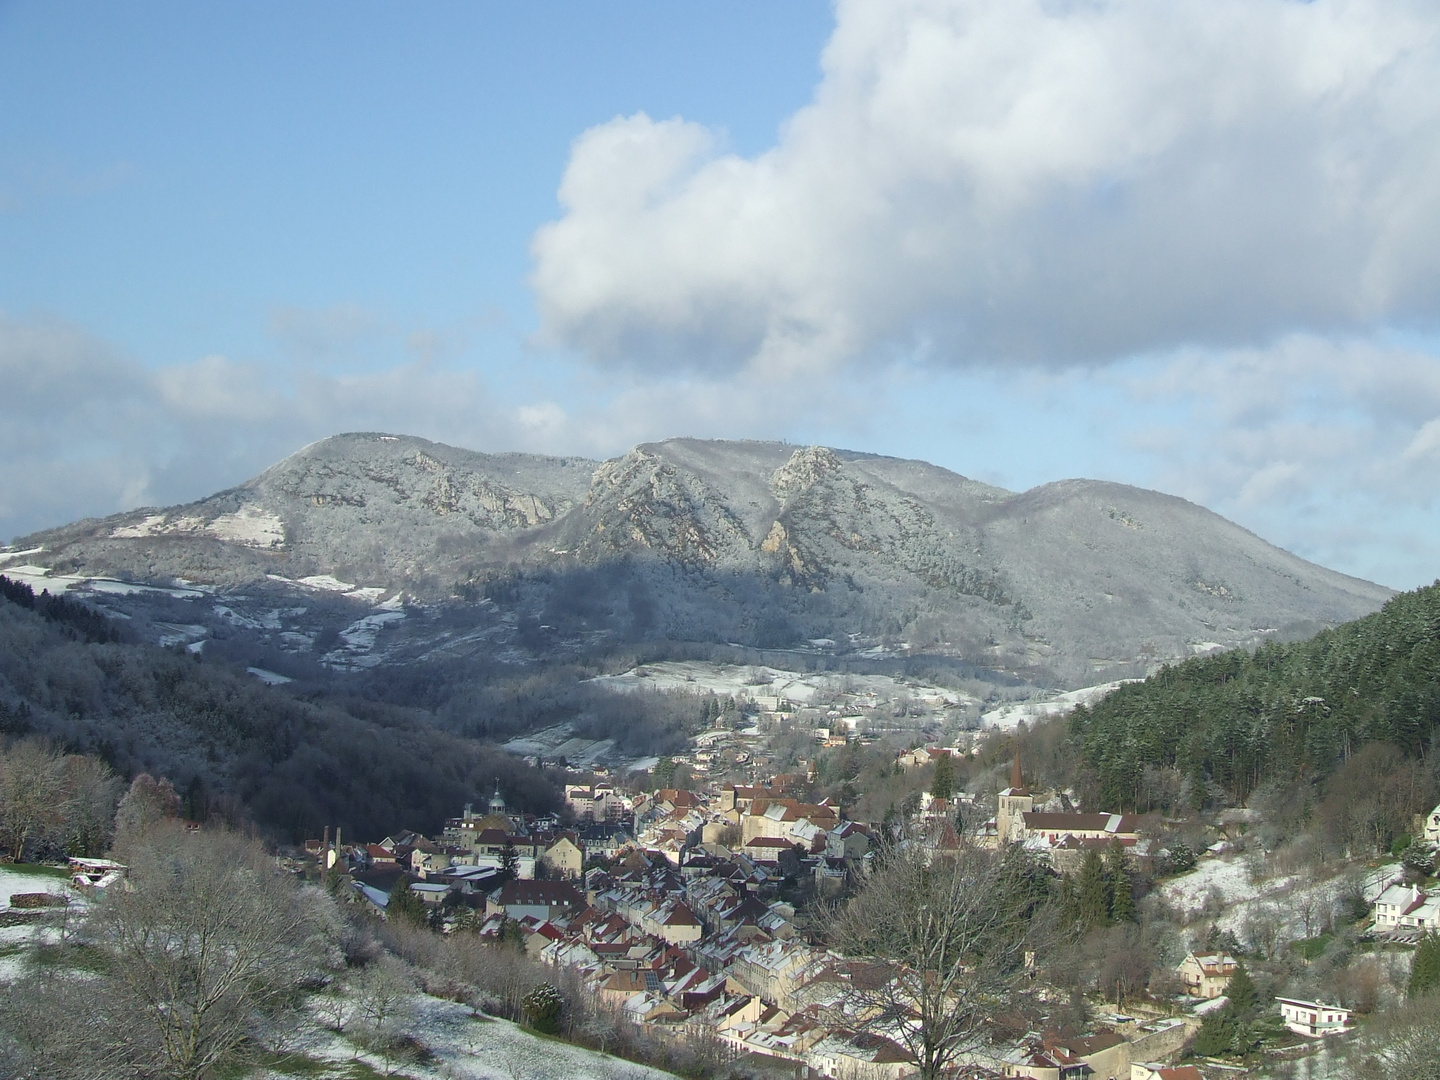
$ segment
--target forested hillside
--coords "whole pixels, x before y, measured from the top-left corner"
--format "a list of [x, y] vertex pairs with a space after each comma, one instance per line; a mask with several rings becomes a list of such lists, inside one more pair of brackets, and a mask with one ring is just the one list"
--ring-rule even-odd
[[1323, 779], [1349, 766], [1364, 748], [1376, 760], [1381, 745], [1399, 761], [1417, 762], [1433, 754], [1440, 726], [1440, 584], [1393, 597], [1379, 612], [1296, 643], [1265, 645], [1253, 653], [1238, 650], [1168, 666], [1144, 682], [1126, 686], [1092, 708], [1079, 708], [1071, 716], [1071, 734], [1079, 740], [1100, 802], [1107, 807], [1162, 808], [1177, 797], [1196, 806], [1219, 787], [1227, 798], [1243, 803], [1258, 787], [1305, 779]]
[[543, 776], [495, 748], [439, 730], [428, 712], [353, 698], [307, 699], [266, 685], [230, 667], [182, 652], [122, 641], [124, 631], [75, 602], [33, 596], [28, 589], [6, 582], [0, 593], [0, 735], [47, 735], [68, 751], [99, 755], [127, 777], [142, 771], [169, 778], [183, 797], [186, 816], [246, 816], [281, 841], [316, 836], [325, 825], [341, 826], [352, 835], [373, 837], [403, 826], [429, 832], [497, 782], [511, 804], [536, 811], [554, 807], [554, 790]]

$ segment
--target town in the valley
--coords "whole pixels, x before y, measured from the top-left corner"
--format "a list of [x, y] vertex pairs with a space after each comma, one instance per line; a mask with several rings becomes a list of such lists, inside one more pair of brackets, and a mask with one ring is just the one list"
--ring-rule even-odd
[[[306, 873], [323, 875], [338, 894], [386, 919], [402, 903], [440, 933], [474, 933], [578, 976], [597, 999], [656, 1039], [705, 1040], [728, 1058], [783, 1075], [898, 1080], [917, 1071], [912, 1053], [855, 1010], [845, 989], [853, 967], [826, 939], [826, 915], [862, 887], [882, 850], [898, 843], [940, 860], [970, 845], [995, 850], [1017, 845], [1045, 874], [1082, 878], [1088, 860], [1150, 874], [1173, 853], [1159, 847], [1154, 822], [1103, 807], [1077, 807], [1068, 792], [1032, 790], [1018, 756], [1000, 769], [1008, 783], [997, 791], [953, 790], [948, 779], [959, 760], [976, 753], [986, 733], [952, 732], [951, 745], [913, 745], [893, 750], [844, 730], [809, 730], [813, 753], [785, 771], [756, 770], [775, 761], [757, 727], [719, 726], [692, 738], [693, 750], [631, 773], [534, 756], [532, 762], [564, 773], [564, 808], [544, 817], [508, 808], [499, 786], [461, 809], [435, 837], [405, 831], [381, 838], [342, 836], [339, 830], [308, 842], [303, 863]], [[948, 1068], [956, 1078], [1028, 1077], [1034, 1080], [1197, 1080], [1215, 1075], [1191, 1050], [1206, 1015], [1225, 1007], [1227, 987], [1241, 965], [1236, 937], [1199, 918], [1184, 958], [1149, 983], [1170, 991], [1087, 1001], [1067, 1028], [1027, 1025], [999, 1016]], [[876, 800], [819, 797], [815, 758], [860, 744], [892, 755], [891, 776], [910, 777], [913, 794], [877, 813], [853, 813]], [[1272, 1007], [1284, 1057], [1313, 1056], [1329, 1036], [1354, 1030], [1351, 1011], [1331, 1001], [1278, 995]], [[1371, 881], [1375, 934], [1410, 943], [1440, 921], [1440, 897], [1395, 879]], [[1226, 865], [1241, 812], [1217, 816], [1213, 842], [1189, 853], [1180, 870]], [[1424, 824], [1426, 838], [1440, 842], [1439, 807]]]

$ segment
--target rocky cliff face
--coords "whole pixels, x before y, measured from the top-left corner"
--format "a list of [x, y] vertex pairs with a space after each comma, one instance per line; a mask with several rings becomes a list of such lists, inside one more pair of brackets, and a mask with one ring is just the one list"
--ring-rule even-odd
[[483, 455], [407, 437], [356, 433], [310, 446], [246, 484], [185, 507], [144, 510], [37, 534], [22, 544], [44, 550], [26, 559], [59, 572], [144, 580], [179, 578], [233, 588], [328, 574], [379, 596], [452, 604], [487, 596], [518, 621], [533, 620], [559, 640], [660, 636], [780, 647], [825, 639], [834, 648], [931, 650], [1061, 683], [1078, 684], [1157, 661], [1346, 621], [1378, 608], [1390, 590], [1306, 563], [1202, 508], [1164, 494], [1095, 481], [1068, 480], [1016, 495], [925, 464], [820, 447], [684, 439], [642, 446], [607, 462], [513, 454]]

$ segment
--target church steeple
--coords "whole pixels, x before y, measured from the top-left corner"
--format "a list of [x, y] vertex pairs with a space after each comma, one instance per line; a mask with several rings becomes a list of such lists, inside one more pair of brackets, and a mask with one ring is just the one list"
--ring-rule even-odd
[[996, 820], [997, 834], [1001, 845], [1023, 838], [1025, 831], [1023, 816], [1033, 810], [1033, 797], [1025, 787], [1018, 750], [1012, 765], [1010, 786], [999, 793]]

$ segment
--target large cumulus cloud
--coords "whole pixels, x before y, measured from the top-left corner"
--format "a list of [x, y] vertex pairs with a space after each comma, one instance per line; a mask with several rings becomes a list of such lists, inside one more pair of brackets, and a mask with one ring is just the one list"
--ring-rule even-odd
[[751, 158], [724, 152], [723, 135], [682, 119], [616, 118], [577, 139], [559, 192], [564, 214], [534, 236], [534, 283], [545, 336], [603, 362], [719, 370], [817, 372], [862, 357], [906, 356], [963, 364], [1099, 361], [1191, 345], [1234, 346], [1276, 339], [1287, 332], [1364, 332], [1379, 325], [1434, 320], [1440, 293], [1440, 7], [1396, 0], [841, 0], [814, 101], [791, 118], [771, 150]]

